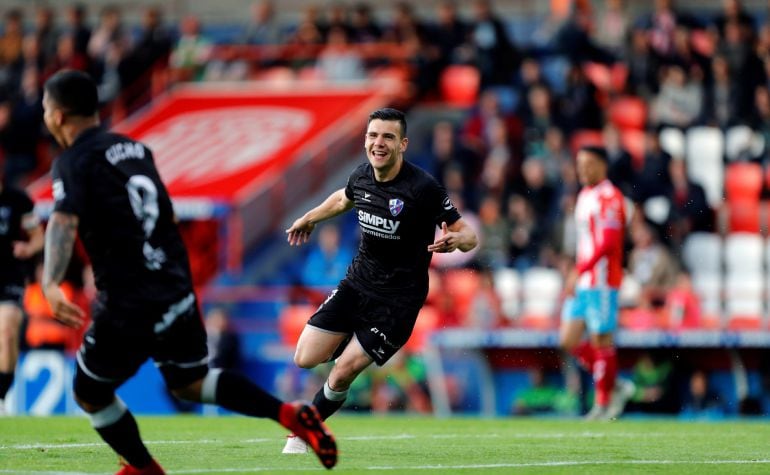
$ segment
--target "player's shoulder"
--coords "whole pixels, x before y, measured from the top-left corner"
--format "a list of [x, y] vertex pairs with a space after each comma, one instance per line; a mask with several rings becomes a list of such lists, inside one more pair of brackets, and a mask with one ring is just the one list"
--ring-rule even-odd
[[605, 180], [597, 185], [596, 190], [600, 198], [607, 200], [608, 199], [623, 199], [623, 195], [619, 188], [614, 185], [609, 180]]

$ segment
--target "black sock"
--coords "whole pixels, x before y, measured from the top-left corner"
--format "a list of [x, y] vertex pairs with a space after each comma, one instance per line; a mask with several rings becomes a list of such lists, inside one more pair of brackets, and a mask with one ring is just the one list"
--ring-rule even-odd
[[14, 374], [16, 374], [12, 371], [7, 373], [5, 372], [0, 372], [0, 399], [4, 399], [14, 380]]
[[219, 376], [216, 389], [216, 403], [223, 408], [249, 416], [256, 417], [269, 418], [279, 421], [279, 412], [282, 402], [240, 374], [232, 371], [224, 370]]
[[341, 396], [341, 399], [331, 400], [326, 397], [325, 390], [328, 383], [325, 383], [323, 387], [318, 391], [314, 397], [313, 402], [323, 420], [325, 420], [341, 408], [345, 401], [347, 393], [347, 391], [343, 392], [344, 396]]
[[113, 424], [103, 427], [95, 428], [102, 438], [112, 449], [126, 460], [131, 465], [135, 467], [140, 468], [147, 466], [151, 462], [152, 458], [140, 437], [138, 426], [133, 416], [130, 411], [126, 410], [126, 412]]

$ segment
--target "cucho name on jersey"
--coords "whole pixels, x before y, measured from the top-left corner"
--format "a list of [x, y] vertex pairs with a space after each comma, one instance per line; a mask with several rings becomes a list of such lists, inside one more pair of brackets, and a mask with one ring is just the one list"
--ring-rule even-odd
[[115, 165], [121, 161], [128, 159], [143, 159], [145, 156], [145, 150], [141, 143], [124, 142], [115, 144], [106, 150], [105, 155], [108, 161], [113, 165]]

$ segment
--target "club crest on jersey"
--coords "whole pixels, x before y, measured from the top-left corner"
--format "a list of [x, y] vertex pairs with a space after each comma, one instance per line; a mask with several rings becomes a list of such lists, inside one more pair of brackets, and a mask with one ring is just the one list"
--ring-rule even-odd
[[404, 203], [402, 200], [395, 198], [389, 200], [389, 207], [390, 211], [393, 216], [397, 216], [403, 209]]

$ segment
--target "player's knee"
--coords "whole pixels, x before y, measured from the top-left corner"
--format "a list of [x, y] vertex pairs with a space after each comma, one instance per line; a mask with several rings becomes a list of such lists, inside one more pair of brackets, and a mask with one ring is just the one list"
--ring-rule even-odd
[[77, 404], [87, 413], [93, 413], [109, 405], [114, 401], [115, 395], [114, 388], [108, 385], [92, 379], [85, 375], [81, 371], [77, 371], [73, 385], [74, 398]]
[[202, 380], [198, 380], [188, 385], [181, 387], [171, 389], [172, 394], [179, 399], [189, 401], [197, 402], [201, 401]]
[[303, 352], [298, 349], [294, 355], [294, 363], [299, 367], [305, 369], [309, 369], [313, 368], [319, 364], [316, 358], [314, 358], [310, 355], [305, 352]]

